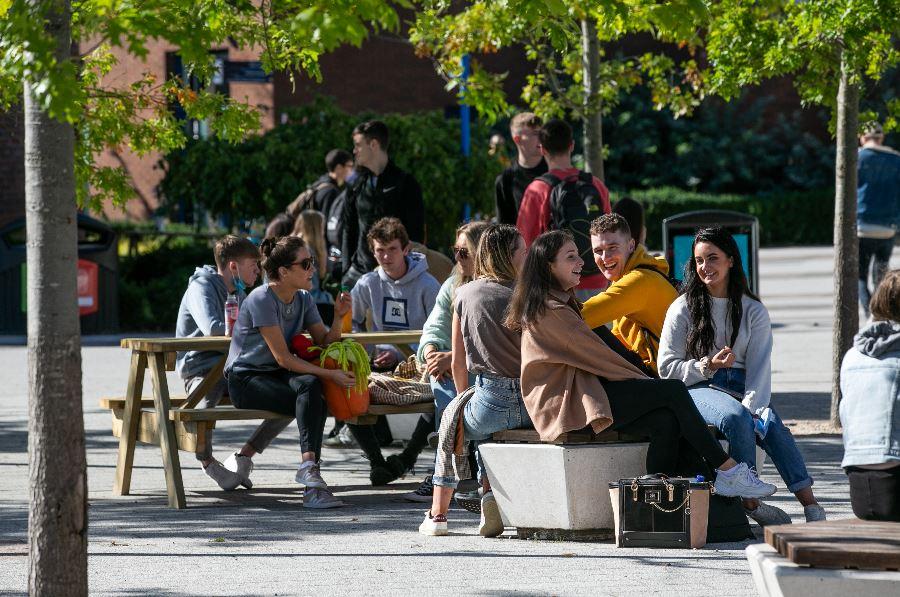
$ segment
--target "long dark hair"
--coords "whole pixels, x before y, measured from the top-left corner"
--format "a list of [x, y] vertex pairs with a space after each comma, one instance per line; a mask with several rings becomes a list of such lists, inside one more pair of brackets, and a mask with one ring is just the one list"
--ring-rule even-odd
[[514, 330], [520, 330], [533, 324], [545, 313], [547, 296], [552, 288], [559, 288], [557, 283], [551, 272], [550, 266], [563, 246], [572, 240], [572, 236], [566, 231], [556, 230], [539, 235], [530, 248], [515, 287], [505, 321], [507, 327]]
[[711, 299], [708, 288], [698, 276], [694, 250], [698, 243], [703, 242], [714, 245], [733, 261], [728, 277], [727, 291], [729, 304], [729, 316], [732, 328], [730, 346], [735, 344], [743, 314], [742, 297], [746, 295], [758, 301], [759, 299], [750, 291], [737, 244], [730, 233], [726, 232], [723, 228], [716, 226], [699, 230], [693, 240], [690, 257], [685, 265], [683, 290], [691, 319], [691, 325], [687, 339], [687, 352], [692, 358], [699, 359], [707, 355], [714, 349], [715, 333], [711, 311]]

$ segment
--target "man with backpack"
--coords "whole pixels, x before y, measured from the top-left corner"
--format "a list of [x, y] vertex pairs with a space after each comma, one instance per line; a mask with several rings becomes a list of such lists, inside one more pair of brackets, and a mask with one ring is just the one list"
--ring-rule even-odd
[[296, 220], [300, 213], [305, 210], [315, 210], [321, 212], [326, 221], [326, 239], [329, 248], [333, 246], [340, 248], [339, 220], [342, 202], [337, 199], [341, 194], [353, 171], [353, 157], [348, 151], [341, 149], [332, 149], [325, 157], [326, 172], [300, 193], [296, 199], [286, 208], [286, 213], [292, 220]]
[[516, 223], [527, 245], [531, 244], [536, 237], [549, 230], [566, 230], [572, 235], [581, 257], [585, 261], [581, 282], [576, 290], [578, 300], [584, 301], [603, 290], [607, 285], [606, 279], [596, 266], [592, 254], [590, 235], [590, 224], [592, 220], [611, 211], [608, 190], [598, 178], [572, 167], [571, 156], [574, 146], [572, 129], [565, 121], [554, 119], [544, 124], [540, 131], [541, 152], [548, 166], [548, 172], [532, 181], [525, 190]]
[[679, 295], [668, 274], [669, 266], [664, 257], [655, 257], [633, 239], [628, 223], [623, 216], [611, 212], [591, 222], [590, 235], [593, 252], [593, 259], [600, 271], [611, 283], [606, 291], [584, 302], [582, 314], [586, 323], [594, 330], [612, 321], [612, 334], [630, 351], [640, 357], [646, 367], [656, 373], [659, 340], [668, 307]]

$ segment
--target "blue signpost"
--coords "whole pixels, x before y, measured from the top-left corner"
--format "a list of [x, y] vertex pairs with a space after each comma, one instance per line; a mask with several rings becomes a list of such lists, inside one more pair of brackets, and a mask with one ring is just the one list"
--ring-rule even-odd
[[[466, 157], [470, 156], [471, 150], [471, 138], [470, 107], [463, 99], [460, 105], [461, 147], [461, 154]], [[462, 71], [460, 89], [461, 96], [465, 93], [467, 81], [471, 71], [470, 60], [470, 56], [466, 53], [461, 60]], [[463, 217], [463, 221], [468, 222], [471, 218], [471, 206], [468, 201], [464, 203]]]

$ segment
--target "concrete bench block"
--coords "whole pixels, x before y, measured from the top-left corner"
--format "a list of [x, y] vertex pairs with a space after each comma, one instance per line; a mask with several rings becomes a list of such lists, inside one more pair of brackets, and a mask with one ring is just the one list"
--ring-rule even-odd
[[812, 595], [819, 597], [845, 597], [849, 595], [856, 597], [880, 597], [900, 594], [900, 572], [813, 568], [796, 564], [779, 554], [776, 549], [766, 544], [755, 544], [747, 547], [745, 551], [757, 591], [761, 597], [808, 597]]
[[648, 444], [644, 442], [570, 445], [485, 443], [479, 448], [505, 525], [519, 528], [579, 531], [614, 528], [614, 524], [607, 483], [623, 478], [645, 475], [645, 462]]

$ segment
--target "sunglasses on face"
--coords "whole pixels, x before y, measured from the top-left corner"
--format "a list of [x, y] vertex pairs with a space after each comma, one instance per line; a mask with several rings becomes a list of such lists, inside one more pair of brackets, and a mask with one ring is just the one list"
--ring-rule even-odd
[[300, 265], [303, 270], [308, 271], [317, 264], [315, 258], [310, 257], [296, 262], [291, 263], [290, 268], [296, 265]]
[[453, 246], [452, 250], [457, 260], [458, 259], [469, 259], [469, 253], [468, 248], [464, 247], [459, 247]]

